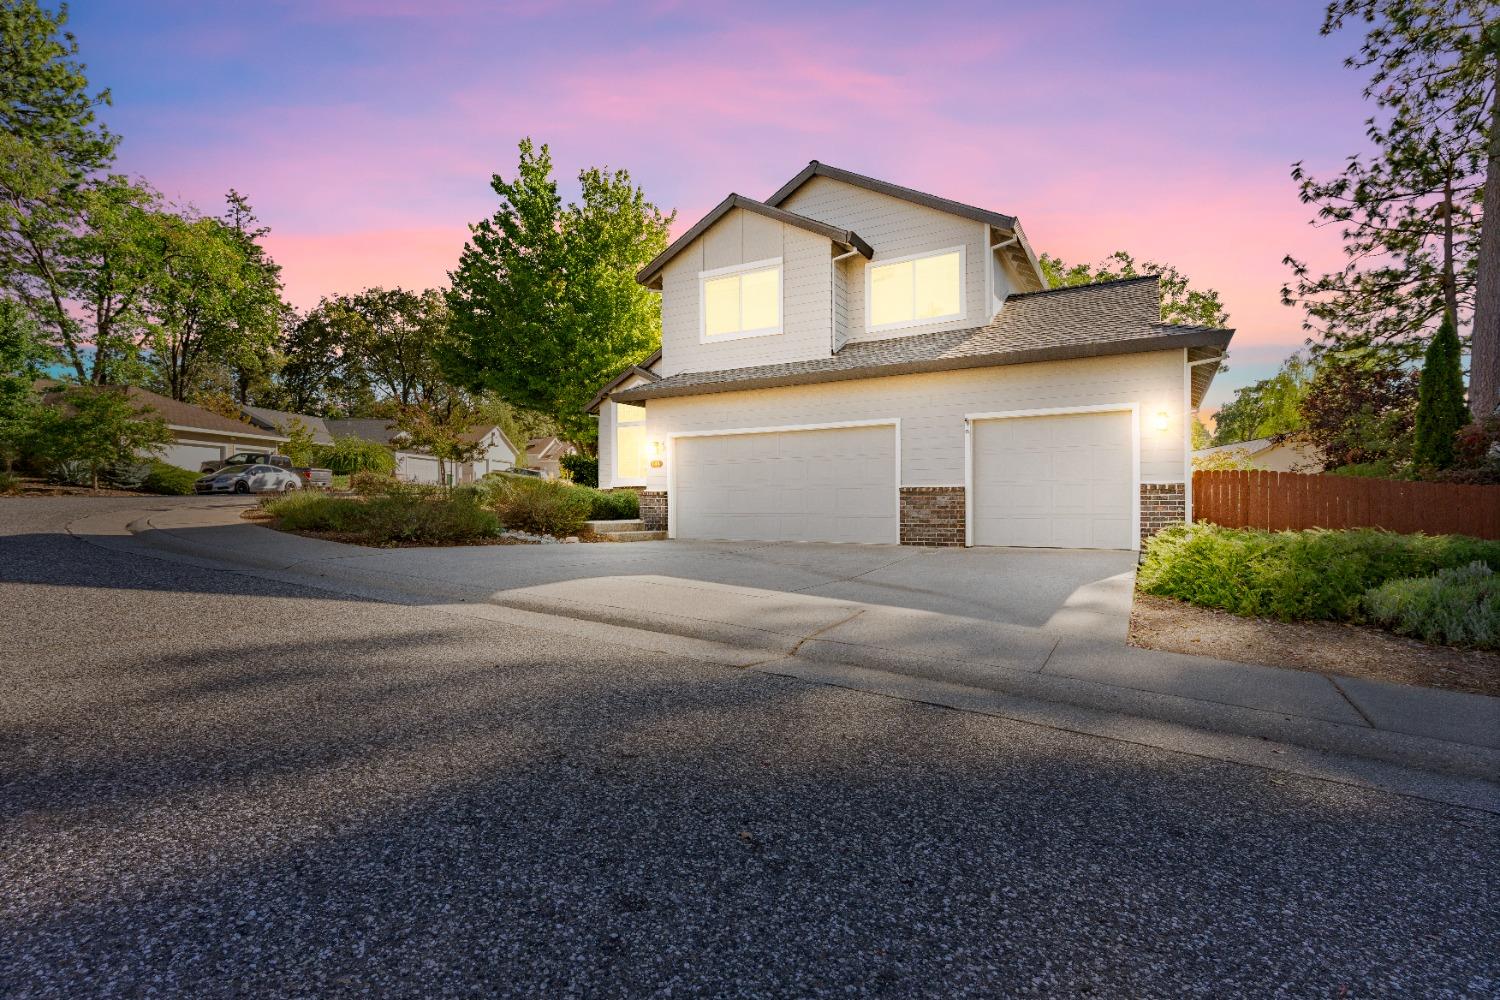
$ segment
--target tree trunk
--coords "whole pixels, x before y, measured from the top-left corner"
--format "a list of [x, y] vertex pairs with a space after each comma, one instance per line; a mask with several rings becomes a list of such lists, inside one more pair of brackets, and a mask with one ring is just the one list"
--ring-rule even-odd
[[1475, 417], [1482, 420], [1495, 412], [1500, 386], [1500, 27], [1490, 29], [1491, 54], [1495, 61], [1495, 90], [1492, 96], [1487, 163], [1482, 209], [1481, 232], [1471, 345], [1469, 404]]
[[1458, 297], [1454, 258], [1454, 203], [1453, 180], [1454, 167], [1450, 164], [1444, 182], [1444, 199], [1441, 206], [1443, 214], [1443, 280], [1445, 310], [1456, 325], [1458, 314]]

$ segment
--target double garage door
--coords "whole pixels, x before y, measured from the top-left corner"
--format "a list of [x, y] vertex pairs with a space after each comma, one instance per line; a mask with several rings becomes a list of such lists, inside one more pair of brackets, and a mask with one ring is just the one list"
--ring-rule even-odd
[[[675, 479], [670, 502], [677, 538], [888, 543], [899, 542], [897, 431], [893, 424], [861, 427], [678, 438], [675, 443]], [[972, 423], [971, 536], [974, 545], [1122, 549], [1134, 548], [1134, 416], [1129, 411], [977, 419]]]
[[898, 543], [897, 428], [888, 425], [679, 438], [674, 443], [675, 480], [670, 501], [676, 537], [747, 540]]

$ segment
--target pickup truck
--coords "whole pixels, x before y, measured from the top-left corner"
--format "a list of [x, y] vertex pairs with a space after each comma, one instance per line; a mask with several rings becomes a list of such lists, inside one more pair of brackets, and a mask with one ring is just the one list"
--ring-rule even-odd
[[241, 451], [223, 460], [203, 462], [200, 467], [200, 472], [208, 474], [230, 466], [247, 465], [269, 465], [286, 470], [297, 476], [304, 488], [314, 488], [329, 489], [332, 485], [332, 471], [325, 468], [295, 467], [287, 456], [271, 452]]

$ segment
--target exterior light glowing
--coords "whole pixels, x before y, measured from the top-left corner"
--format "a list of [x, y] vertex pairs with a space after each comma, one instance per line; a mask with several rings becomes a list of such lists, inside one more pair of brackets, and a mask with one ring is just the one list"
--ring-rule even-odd
[[1160, 411], [1155, 415], [1154, 426], [1156, 431], [1161, 432], [1165, 432], [1169, 429], [1170, 419], [1167, 411]]

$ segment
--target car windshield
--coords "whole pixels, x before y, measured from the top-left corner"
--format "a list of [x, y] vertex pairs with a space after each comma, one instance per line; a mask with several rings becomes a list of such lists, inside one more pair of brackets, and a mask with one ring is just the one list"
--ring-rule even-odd
[[248, 465], [232, 465], [224, 467], [219, 470], [219, 474], [235, 474], [249, 470], [252, 467]]

